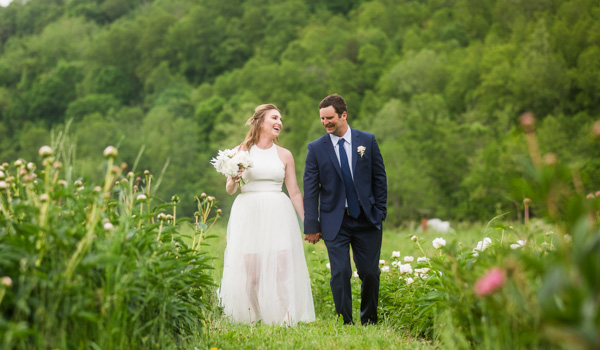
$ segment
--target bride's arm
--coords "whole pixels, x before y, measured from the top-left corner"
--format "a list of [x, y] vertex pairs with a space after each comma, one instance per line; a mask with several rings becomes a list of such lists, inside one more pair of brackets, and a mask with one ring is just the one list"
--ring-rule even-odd
[[285, 171], [285, 184], [292, 203], [296, 210], [302, 221], [304, 221], [304, 211], [303, 198], [298, 186], [295, 170], [294, 159], [290, 151], [283, 149], [282, 159], [284, 157]]
[[231, 195], [233, 195], [237, 190], [243, 171], [241, 168], [238, 172], [238, 176], [234, 177], [229, 176], [227, 179], [226, 186], [226, 191]]

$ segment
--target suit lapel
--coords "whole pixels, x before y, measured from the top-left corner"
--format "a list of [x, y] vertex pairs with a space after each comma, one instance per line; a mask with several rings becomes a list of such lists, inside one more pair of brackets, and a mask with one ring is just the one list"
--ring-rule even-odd
[[325, 134], [323, 138], [323, 141], [325, 150], [331, 161], [333, 166], [340, 177], [341, 179], [342, 177], [341, 170], [338, 159], [335, 153], [334, 147], [331, 141], [329, 134]]
[[356, 168], [357, 160], [360, 155], [352, 150], [356, 150], [359, 145], [360, 147], [360, 139], [358, 131], [356, 129], [352, 129], [352, 134], [351, 132], [352, 138], [352, 147], [351, 152], [354, 152], [353, 153], [352, 156], [352, 171], [354, 175], [355, 179], [356, 177]]

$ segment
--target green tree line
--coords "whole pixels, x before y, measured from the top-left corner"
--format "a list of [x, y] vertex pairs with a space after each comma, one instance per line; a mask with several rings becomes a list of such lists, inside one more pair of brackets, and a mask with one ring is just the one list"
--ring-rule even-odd
[[[226, 212], [233, 198], [224, 192], [224, 180], [208, 163], [218, 150], [238, 145], [247, 131], [244, 123], [257, 104], [274, 103], [282, 109], [284, 125], [280, 143], [294, 154], [301, 179], [307, 143], [324, 133], [318, 119], [318, 102], [329, 93], [339, 93], [348, 101], [350, 125], [376, 134], [388, 171], [389, 201], [388, 224], [397, 225], [423, 216], [462, 220], [486, 220], [498, 213], [509, 212], [515, 219], [522, 208], [522, 194], [512, 190], [511, 181], [521, 176], [517, 162], [525, 144], [518, 120], [522, 111], [534, 112], [542, 154], [551, 154], [578, 167], [582, 185], [588, 192], [600, 189], [600, 151], [590, 136], [591, 125], [600, 115], [600, 2], [593, 0], [304, 0], [28, 0], [16, 0], [0, 11], [0, 162], [22, 158], [35, 161], [38, 148], [69, 123], [77, 174], [95, 180], [102, 151], [109, 143], [118, 147], [121, 160], [138, 174], [147, 169], [157, 176], [165, 169], [157, 196], [166, 200], [178, 192], [187, 215], [193, 213], [193, 196], [205, 191], [217, 197]], [[138, 157], [142, 168], [132, 169]]]

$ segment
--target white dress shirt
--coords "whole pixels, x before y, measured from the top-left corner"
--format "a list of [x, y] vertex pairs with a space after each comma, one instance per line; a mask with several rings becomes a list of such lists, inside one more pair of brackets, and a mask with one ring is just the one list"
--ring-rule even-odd
[[[349, 164], [350, 171], [353, 179], [353, 172], [352, 161], [353, 153], [351, 152], [352, 148], [352, 144], [351, 129], [349, 125], [347, 131], [342, 137], [345, 141], [344, 146], [347, 156]], [[340, 137], [330, 133], [330, 137], [339, 163], [341, 168], [341, 166], [339, 151], [339, 144], [338, 144]]]

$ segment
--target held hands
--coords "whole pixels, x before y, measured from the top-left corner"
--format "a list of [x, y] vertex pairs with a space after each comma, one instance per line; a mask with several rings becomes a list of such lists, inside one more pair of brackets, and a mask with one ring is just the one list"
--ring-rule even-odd
[[320, 231], [319, 233], [307, 234], [305, 234], [305, 236], [304, 240], [312, 244], [315, 244], [320, 241], [322, 237]]

